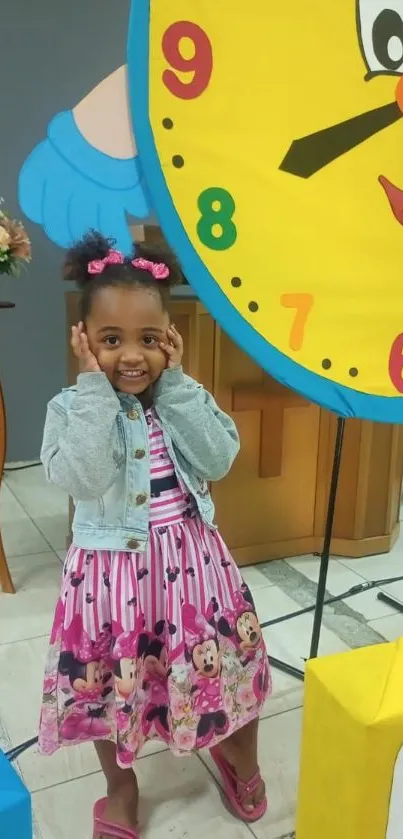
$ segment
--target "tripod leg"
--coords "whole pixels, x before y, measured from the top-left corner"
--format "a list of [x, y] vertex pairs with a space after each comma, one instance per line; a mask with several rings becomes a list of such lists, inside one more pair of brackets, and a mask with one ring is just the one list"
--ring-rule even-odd
[[377, 596], [378, 600], [382, 601], [396, 609], [399, 613], [403, 613], [403, 603], [391, 596], [383, 592], [379, 592]]
[[269, 660], [272, 667], [282, 672], [292, 676], [300, 681], [304, 681], [304, 672], [298, 668], [297, 668], [270, 655], [269, 656]]
[[323, 548], [321, 556], [320, 571], [317, 594], [310, 653], [310, 658], [316, 658], [318, 654], [320, 635], [326, 591], [326, 584], [329, 564], [331, 543], [333, 528], [335, 507], [336, 501], [345, 426], [345, 419], [340, 417], [338, 419], [332, 471], [330, 487]]

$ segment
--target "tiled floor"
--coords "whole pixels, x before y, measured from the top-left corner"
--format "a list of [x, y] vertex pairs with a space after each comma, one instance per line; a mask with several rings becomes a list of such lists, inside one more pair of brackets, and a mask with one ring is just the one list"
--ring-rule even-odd
[[[36, 731], [44, 660], [59, 582], [67, 528], [66, 500], [63, 494], [47, 486], [40, 467], [8, 474], [1, 493], [0, 512], [5, 547], [18, 593], [13, 597], [0, 594], [0, 746], [6, 749], [33, 736]], [[147, 839], [187, 839], [191, 836], [197, 839], [210, 835], [214, 839], [287, 839], [294, 830], [303, 693], [301, 682], [274, 670], [274, 694], [266, 706], [261, 725], [261, 766], [268, 783], [270, 806], [266, 819], [251, 828], [235, 822], [222, 805], [219, 784], [209, 757], [204, 754], [181, 761], [175, 760], [164, 748], [149, 748], [137, 765], [142, 794], [142, 838]], [[50, 759], [41, 758], [31, 749], [19, 759], [19, 768], [33, 797], [37, 839], [89, 839], [91, 832], [91, 802], [104, 793], [104, 783], [92, 747], [88, 745], [62, 751]], [[403, 617], [377, 599], [375, 591], [370, 591], [325, 610], [320, 651], [323, 655], [386, 639], [391, 640], [403, 634]], [[262, 622], [308, 605], [314, 601], [319, 568], [318, 560], [311, 556], [247, 569], [244, 575], [254, 595], [258, 612]], [[388, 555], [369, 559], [331, 561], [328, 582], [329, 593], [337, 595], [367, 579], [382, 578], [403, 574], [403, 540]], [[304, 615], [292, 621], [263, 629], [270, 653], [302, 668], [309, 651], [313, 617]], [[403, 583], [384, 587], [403, 599]]]

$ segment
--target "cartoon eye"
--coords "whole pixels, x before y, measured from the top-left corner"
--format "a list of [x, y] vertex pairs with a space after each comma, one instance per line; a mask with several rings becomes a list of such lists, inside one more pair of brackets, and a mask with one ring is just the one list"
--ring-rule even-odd
[[358, 7], [358, 24], [363, 56], [369, 72], [369, 76], [381, 74], [396, 75], [403, 75], [403, 0], [359, 0]]

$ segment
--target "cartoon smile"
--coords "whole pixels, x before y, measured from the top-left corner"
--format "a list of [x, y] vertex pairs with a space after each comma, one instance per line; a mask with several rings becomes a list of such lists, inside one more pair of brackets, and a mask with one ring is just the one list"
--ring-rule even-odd
[[379, 176], [379, 182], [384, 189], [390, 204], [393, 213], [399, 223], [403, 225], [403, 190], [396, 186], [384, 176]]

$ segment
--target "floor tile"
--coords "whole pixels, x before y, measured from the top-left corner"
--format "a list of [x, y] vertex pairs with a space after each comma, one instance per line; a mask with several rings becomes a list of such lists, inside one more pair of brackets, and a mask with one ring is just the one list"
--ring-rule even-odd
[[[348, 598], [344, 601], [350, 608], [362, 615], [368, 622], [394, 613], [394, 608], [378, 600], [377, 595], [378, 590], [374, 589]], [[337, 596], [364, 582], [364, 579], [352, 570], [336, 560], [332, 560], [329, 565], [327, 581], [327, 590], [333, 595]], [[319, 577], [320, 559], [312, 557], [287, 560], [288, 565], [317, 584]], [[403, 581], [400, 588], [403, 595]], [[377, 563], [377, 568], [381, 567]]]
[[24, 556], [28, 554], [33, 554], [44, 553], [50, 550], [50, 546], [41, 533], [26, 514], [20, 520], [18, 524], [7, 522], [2, 526], [2, 538], [4, 548], [7, 558]]
[[264, 622], [301, 609], [299, 605], [287, 595], [278, 587], [274, 585], [267, 585], [266, 587], [256, 590], [254, 596], [254, 600], [256, 609], [260, 622]]
[[0, 645], [32, 638], [50, 633], [53, 616], [61, 581], [61, 566], [58, 558], [54, 552], [47, 552], [38, 554], [8, 558], [8, 563], [16, 590], [16, 594], [12, 595], [0, 593]]
[[12, 523], [19, 524], [17, 523], [26, 516], [25, 512], [15, 496], [8, 487], [4, 480], [0, 488], [0, 519], [2, 526], [6, 523]]
[[[382, 591], [395, 598], [403, 604], [403, 581], [396, 583], [390, 585], [382, 586]], [[392, 614], [396, 614], [396, 610], [393, 610]]]
[[18, 500], [27, 514], [34, 522], [50, 546], [55, 550], [61, 550], [65, 548], [68, 529], [68, 500], [66, 493], [47, 482], [42, 465], [31, 469], [9, 473], [6, 479], [6, 483]]
[[271, 585], [269, 581], [259, 568], [251, 566], [240, 569], [244, 581], [251, 591], [253, 593], [259, 589], [268, 587], [268, 585]]
[[379, 600], [377, 596], [378, 592], [376, 588], [372, 590], [356, 596], [352, 597], [345, 601], [349, 607], [362, 615], [368, 622], [395, 614], [395, 609], [391, 606]]
[[403, 615], [395, 612], [393, 615], [375, 620], [370, 623], [371, 627], [382, 635], [386, 640], [391, 641], [397, 640], [398, 638], [403, 637]]
[[272, 667], [272, 694], [267, 700], [261, 714], [261, 718], [263, 719], [301, 707], [303, 703], [304, 687], [301, 681]]
[[[252, 832], [257, 839], [279, 839], [294, 830], [299, 764], [302, 712], [298, 709], [262, 721], [259, 730], [259, 759], [262, 775], [265, 779], [270, 806], [265, 817], [260, 821], [251, 826]], [[221, 782], [218, 772], [208, 752], [202, 752], [202, 758], [219, 782]]]
[[[337, 596], [348, 590], [352, 587], [363, 582], [362, 578], [351, 569], [346, 567], [334, 559], [329, 562], [327, 581], [327, 589], [333, 595]], [[286, 560], [287, 564], [294, 569], [304, 575], [313, 582], [317, 583], [319, 578], [320, 559], [309, 555], [310, 556], [299, 557]]]
[[[45, 637], [0, 646], [0, 666], [1, 680], [0, 703], [0, 718], [13, 748], [37, 735], [45, 658], [49, 640]], [[20, 764], [23, 768], [24, 777], [29, 789], [35, 789], [38, 778], [41, 773], [41, 766], [34, 756], [34, 750], [29, 750], [20, 759]], [[53, 779], [57, 784], [59, 777], [50, 773], [48, 777], [51, 784]]]
[[403, 546], [401, 538], [389, 554], [385, 554], [357, 559], [348, 559], [340, 558], [339, 561], [346, 567], [368, 580], [376, 580], [390, 577], [403, 576]]
[[22, 507], [5, 483], [1, 485], [0, 504], [0, 523], [4, 548], [7, 557], [20, 556], [28, 554], [45, 552], [49, 550], [49, 546], [42, 535], [23, 509]]
[[68, 534], [68, 513], [50, 516], [44, 516], [35, 518], [34, 521], [39, 530], [43, 535], [50, 546], [55, 551], [60, 551], [65, 547]]
[[[301, 669], [304, 667], [304, 660], [309, 656], [313, 622], [313, 615], [303, 615], [262, 630], [267, 646], [268, 654], [287, 662]], [[255, 601], [258, 614], [261, 622], [296, 611], [300, 608], [298, 604], [284, 593], [276, 586], [272, 586], [255, 592]], [[326, 655], [347, 650], [348, 646], [333, 632], [322, 626], [320, 642], [320, 654]]]
[[[141, 794], [140, 826], [142, 839], [196, 839], [203, 839], [207, 836], [217, 839], [250, 839], [251, 835], [248, 828], [229, 815], [221, 803], [219, 790], [202, 762], [195, 756], [180, 760], [174, 758], [167, 752], [150, 757], [138, 763], [137, 770]], [[98, 773], [79, 780], [75, 780], [63, 785], [38, 792], [33, 796], [34, 810], [43, 839], [88, 839], [91, 835], [91, 810], [93, 801], [105, 794], [105, 784], [102, 774]]]
[[28, 514], [33, 518], [37, 516], [43, 515], [45, 510], [53, 514], [62, 512], [66, 503], [66, 493], [55, 486], [50, 484], [47, 480], [42, 466], [38, 466], [29, 469], [6, 474], [5, 479], [7, 485]]
[[302, 719], [302, 711], [296, 710], [262, 722], [260, 733], [260, 763], [262, 774], [266, 780], [270, 803], [266, 816], [253, 826], [253, 832], [257, 839], [278, 839], [291, 833], [295, 827], [295, 818], [298, 787]]

